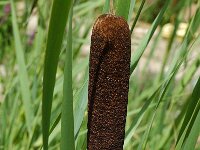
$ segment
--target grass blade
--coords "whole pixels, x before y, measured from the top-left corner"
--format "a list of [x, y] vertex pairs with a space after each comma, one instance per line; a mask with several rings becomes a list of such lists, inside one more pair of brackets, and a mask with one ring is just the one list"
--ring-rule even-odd
[[198, 109], [198, 115], [197, 115], [194, 123], [190, 132], [189, 131], [189, 136], [188, 136], [183, 149], [184, 150], [193, 149], [191, 150], [195, 149], [195, 146], [199, 136], [200, 130], [199, 126], [200, 124], [200, 112]]
[[76, 101], [74, 111], [75, 131], [75, 137], [77, 137], [78, 133], [82, 123], [84, 117], [84, 113], [87, 106], [88, 98], [88, 75], [89, 77], [88, 72], [88, 68], [87, 71], [85, 81], [82, 87], [78, 93], [76, 94], [78, 94], [77, 97], [77, 103]]
[[16, 13], [15, 9], [14, 2], [13, 0], [10, 0], [11, 4], [12, 18], [12, 22], [14, 37], [16, 52], [17, 62], [19, 69], [18, 71], [19, 75], [19, 79], [21, 91], [23, 103], [25, 111], [25, 114], [26, 122], [29, 133], [31, 132], [31, 129], [33, 117], [34, 115], [31, 100], [31, 94], [29, 86], [29, 82], [28, 75], [25, 62], [25, 58], [21, 41], [18, 27], [17, 22]]
[[65, 63], [64, 76], [63, 95], [62, 109], [61, 120], [61, 150], [65, 150], [67, 149], [71, 150], [75, 150], [74, 133], [74, 125], [73, 106], [73, 98], [72, 79], [72, 22], [73, 8], [71, 8], [69, 20], [68, 35], [67, 43], [66, 56]]
[[[191, 117], [195, 110], [193, 109], [197, 106], [200, 96], [200, 91], [199, 93], [200, 85], [200, 78], [199, 78], [195, 87], [193, 91], [191, 99], [189, 104], [188, 105], [187, 111], [183, 122], [182, 125], [181, 129], [180, 130], [177, 142], [179, 142], [180, 139], [183, 134], [183, 133], [187, 126], [190, 121]], [[191, 129], [191, 127], [187, 127], [189, 128], [186, 130], [188, 130], [186, 134], [188, 135]]]
[[126, 147], [130, 141], [137, 127], [141, 121], [141, 120], [144, 115], [144, 114], [150, 105], [151, 103], [154, 99], [156, 95], [157, 95], [163, 84], [165, 84], [171, 80], [174, 75], [175, 72], [174, 72], [162, 83], [157, 85], [154, 91], [151, 96], [149, 96], [148, 100], [146, 100], [145, 104], [143, 106], [140, 111], [137, 115], [134, 120], [131, 124], [131, 125], [127, 131], [126, 134], [124, 145], [124, 147]]
[[131, 0], [130, 5], [129, 13], [128, 18], [128, 22], [132, 21], [131, 20], [131, 18], [135, 4], [135, 1], [137, 0]]
[[148, 128], [145, 132], [145, 134], [144, 134], [140, 143], [138, 147], [138, 150], [146, 149], [147, 142], [152, 126], [157, 112], [158, 108], [166, 93], [173, 78], [176, 74], [180, 66], [183, 61], [181, 61], [173, 71], [172, 73], [171, 71], [171, 76], [169, 80], [165, 83], [164, 82], [164, 86], [162, 86], [160, 90], [161, 90], [160, 95], [159, 93], [159, 98], [154, 112], [151, 120], [148, 126]]
[[[84, 117], [84, 113], [87, 106], [88, 92], [88, 69], [87, 69], [84, 82], [82, 86], [76, 93], [74, 97], [74, 135], [75, 139], [77, 138], [79, 131], [80, 128]], [[51, 134], [56, 127], [58, 125], [61, 118], [61, 113], [59, 113], [50, 129], [49, 135], [51, 135]]]
[[150, 41], [156, 29], [160, 23], [163, 18], [163, 16], [165, 12], [171, 1], [172, 0], [167, 0], [165, 3], [165, 4], [157, 17], [153, 23], [150, 29], [147, 34], [144, 38], [140, 44], [139, 48], [135, 51], [133, 56], [131, 58], [131, 74], [132, 74], [138, 63], [141, 57], [145, 50], [145, 49]]
[[141, 4], [135, 19], [134, 20], [133, 24], [131, 28], [131, 35], [133, 31], [133, 29], [134, 29], [136, 24], [138, 20], [144, 5], [146, 1], [147, 0], [142, 0]]
[[57, 66], [63, 37], [64, 32], [68, 16], [68, 15], [72, 1], [71, 0], [67, 1], [58, 0], [54, 0], [53, 3], [50, 21], [48, 35], [46, 50], [45, 61], [44, 67], [43, 88], [42, 109], [42, 118], [43, 138], [43, 146], [44, 150], [48, 150], [48, 140], [49, 134], [50, 120], [52, 103], [54, 87], [55, 83], [55, 79]]

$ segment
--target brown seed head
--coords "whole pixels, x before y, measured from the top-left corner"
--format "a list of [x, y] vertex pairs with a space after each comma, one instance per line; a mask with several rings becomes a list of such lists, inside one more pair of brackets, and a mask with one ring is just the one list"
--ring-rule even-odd
[[93, 28], [91, 40], [90, 62], [89, 75], [89, 91], [88, 95], [89, 99], [88, 106], [88, 134], [87, 138], [88, 142], [88, 150], [122, 150], [124, 141], [125, 130], [125, 126], [127, 110], [128, 94], [130, 71], [131, 42], [130, 31], [127, 23], [122, 17], [118, 17], [114, 15], [108, 14], [104, 14], [99, 17], [95, 23]]

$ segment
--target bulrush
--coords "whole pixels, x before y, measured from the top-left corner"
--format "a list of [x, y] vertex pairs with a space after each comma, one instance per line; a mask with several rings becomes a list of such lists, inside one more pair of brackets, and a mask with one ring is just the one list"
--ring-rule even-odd
[[128, 98], [129, 81], [130, 73], [131, 40], [129, 27], [126, 21], [121, 17], [116, 16], [111, 14], [105, 14], [98, 17], [94, 25], [92, 33], [91, 42], [89, 77], [89, 87], [88, 118], [88, 125], [87, 146], [88, 150], [122, 150], [124, 141]]

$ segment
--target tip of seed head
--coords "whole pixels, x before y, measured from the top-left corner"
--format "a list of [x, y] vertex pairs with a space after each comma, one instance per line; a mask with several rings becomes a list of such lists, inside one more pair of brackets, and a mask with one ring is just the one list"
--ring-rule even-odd
[[103, 36], [105, 37], [103, 38], [111, 39], [117, 35], [121, 34], [121, 32], [129, 33], [130, 32], [129, 27], [126, 20], [122, 17], [111, 14], [102, 14], [104, 15], [100, 15], [97, 19], [93, 27], [93, 31], [94, 33], [98, 33]]

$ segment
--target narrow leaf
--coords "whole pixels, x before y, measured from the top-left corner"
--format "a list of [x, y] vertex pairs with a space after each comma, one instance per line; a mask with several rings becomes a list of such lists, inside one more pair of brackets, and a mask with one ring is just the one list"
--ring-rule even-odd
[[43, 88], [42, 109], [42, 117], [43, 137], [43, 146], [44, 150], [48, 150], [48, 141], [50, 122], [51, 110], [52, 104], [53, 94], [55, 82], [56, 72], [58, 61], [59, 56], [62, 42], [64, 32], [68, 16], [68, 15], [72, 1], [71, 0], [67, 1], [59, 0], [54, 0], [53, 3], [51, 15], [50, 20], [48, 35], [46, 50], [45, 60], [44, 67]]
[[31, 126], [34, 114], [33, 111], [31, 98], [31, 94], [29, 86], [30, 85], [29, 82], [28, 75], [25, 62], [25, 58], [21, 41], [20, 36], [19, 30], [17, 22], [16, 13], [14, 5], [14, 1], [12, 0], [10, 0], [11, 4], [12, 14], [12, 22], [14, 37], [16, 53], [18, 68], [19, 78], [20, 86], [22, 97], [24, 107], [25, 111], [25, 115], [27, 127], [29, 132], [31, 132]]
[[67, 42], [66, 57], [65, 61], [64, 76], [63, 95], [62, 109], [61, 120], [61, 150], [75, 150], [74, 133], [74, 129], [73, 102], [73, 98], [72, 79], [72, 21], [73, 9], [71, 8], [69, 20]]

